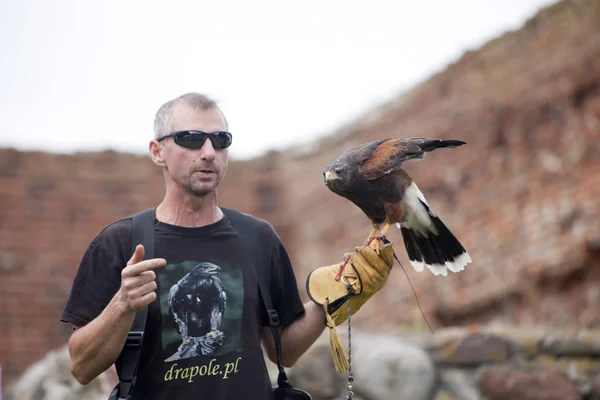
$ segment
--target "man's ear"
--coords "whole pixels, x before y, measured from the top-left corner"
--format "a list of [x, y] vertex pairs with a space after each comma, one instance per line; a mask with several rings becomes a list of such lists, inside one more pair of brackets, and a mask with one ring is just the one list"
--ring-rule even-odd
[[158, 166], [164, 167], [166, 165], [165, 163], [163, 151], [163, 146], [156, 140], [151, 140], [149, 143], [149, 150], [150, 156], [153, 162]]

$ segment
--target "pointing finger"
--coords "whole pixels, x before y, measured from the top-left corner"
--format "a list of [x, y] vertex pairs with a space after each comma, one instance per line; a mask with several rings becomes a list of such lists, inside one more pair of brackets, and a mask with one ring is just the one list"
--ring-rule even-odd
[[131, 265], [136, 264], [140, 262], [144, 259], [145, 251], [143, 245], [137, 245], [133, 254], [129, 261], [128, 260], [127, 265]]
[[153, 259], [145, 260], [132, 265], [128, 265], [127, 267], [123, 269], [122, 275], [125, 277], [135, 276], [147, 271], [162, 267], [166, 265], [166, 260], [161, 258], [155, 258]]

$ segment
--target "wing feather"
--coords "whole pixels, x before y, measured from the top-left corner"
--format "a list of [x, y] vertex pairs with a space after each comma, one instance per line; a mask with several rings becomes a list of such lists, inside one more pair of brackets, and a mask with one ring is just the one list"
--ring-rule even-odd
[[360, 145], [349, 150], [345, 152], [339, 157], [337, 161], [341, 161], [347, 163], [352, 162], [356, 163], [357, 162], [361, 164], [366, 160], [371, 157], [373, 153], [378, 147], [382, 143], [390, 139], [381, 139], [379, 140], [370, 142]]
[[[362, 164], [360, 169], [365, 180], [373, 180], [379, 178], [384, 175], [389, 173], [395, 169], [399, 168], [402, 163], [409, 158], [411, 147], [410, 142], [404, 139], [388, 139], [380, 144]], [[421, 150], [417, 148], [413, 150]]]
[[400, 168], [401, 164], [405, 161], [413, 159], [423, 159], [426, 152], [442, 147], [456, 147], [465, 143], [461, 141], [420, 138], [410, 138], [406, 139], [387, 139], [380, 142], [370, 155], [363, 160], [360, 170], [365, 180], [375, 180], [382, 176]]

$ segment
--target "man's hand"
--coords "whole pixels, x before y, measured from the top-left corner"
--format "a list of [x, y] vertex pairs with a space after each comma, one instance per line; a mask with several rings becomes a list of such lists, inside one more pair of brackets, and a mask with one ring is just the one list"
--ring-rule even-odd
[[[307, 279], [307, 291], [312, 301], [321, 306], [327, 303], [327, 310], [336, 326], [344, 322], [348, 317], [347, 301], [350, 297], [351, 316], [357, 312], [364, 304], [369, 299], [384, 286], [394, 263], [392, 243], [386, 240], [376, 239], [368, 246], [363, 246], [352, 253], [346, 254], [347, 262], [340, 274], [340, 264], [333, 265], [319, 268], [311, 272]], [[379, 253], [372, 248], [379, 248]], [[347, 291], [350, 285], [351, 292]]]
[[161, 258], [156, 258], [147, 260], [143, 260], [144, 256], [144, 247], [141, 245], [137, 245], [134, 253], [121, 273], [122, 280], [118, 295], [120, 302], [129, 309], [135, 311], [141, 311], [157, 297], [155, 291], [157, 287], [154, 269], [162, 267], [166, 265], [166, 260]]
[[100, 315], [86, 325], [79, 328], [75, 331], [69, 340], [69, 350], [71, 358], [71, 372], [78, 382], [85, 385], [111, 366], [117, 359], [124, 345], [136, 313], [144, 308], [156, 299], [156, 275], [153, 270], [167, 264], [165, 259], [157, 259], [144, 260], [144, 249], [142, 245], [138, 245], [126, 266], [122, 271], [122, 282], [120, 288]]

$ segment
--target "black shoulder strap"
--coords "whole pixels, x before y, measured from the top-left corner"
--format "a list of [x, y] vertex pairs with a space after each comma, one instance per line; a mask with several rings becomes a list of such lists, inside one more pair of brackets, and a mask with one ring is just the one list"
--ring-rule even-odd
[[[119, 382], [119, 399], [129, 399], [133, 390], [135, 384], [139, 359], [141, 354], [144, 332], [148, 310], [147, 306], [143, 311], [137, 312], [133, 322], [124, 347], [120, 355], [115, 364], [118, 368], [120, 381]], [[144, 259], [149, 259], [154, 257], [154, 231], [155, 209], [151, 208], [133, 215], [132, 255], [138, 244], [143, 244], [145, 252]]]
[[278, 384], [281, 387], [291, 387], [285, 372], [282, 359], [282, 352], [281, 341], [278, 328], [279, 326], [279, 317], [277, 312], [274, 308], [271, 300], [269, 279], [270, 273], [265, 264], [265, 258], [262, 252], [262, 247], [256, 231], [256, 225], [253, 224], [252, 217], [233, 209], [221, 207], [221, 209], [243, 239], [251, 255], [251, 263], [255, 271], [261, 295], [269, 320], [269, 325], [274, 339], [277, 356], [277, 362], [279, 371]]

